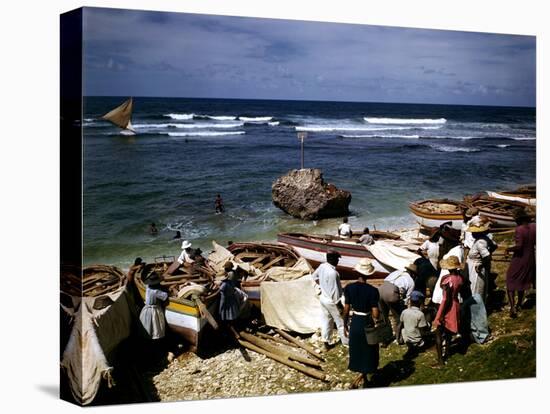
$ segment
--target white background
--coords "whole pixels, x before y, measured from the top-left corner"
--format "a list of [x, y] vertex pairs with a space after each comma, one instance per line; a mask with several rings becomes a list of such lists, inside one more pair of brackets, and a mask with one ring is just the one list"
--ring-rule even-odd
[[548, 401], [548, 325], [548, 307], [544, 302], [547, 291], [547, 254], [545, 206], [548, 192], [544, 189], [544, 179], [548, 177], [548, 123], [549, 29], [543, 1], [420, 1], [303, 1], [277, 0], [262, 1], [164, 0], [74, 1], [36, 2], [11, 0], [3, 3], [0, 14], [1, 70], [0, 82], [1, 162], [0, 242], [1, 274], [4, 289], [1, 295], [1, 411], [73, 412], [79, 409], [58, 399], [58, 345], [59, 153], [59, 14], [83, 5], [278, 18], [523, 34], [537, 35], [537, 132], [538, 221], [539, 233], [537, 329], [537, 379], [473, 383], [460, 385], [422, 386], [275, 397], [236, 399], [199, 402], [145, 404], [88, 409], [87, 413], [102, 410], [138, 413], [188, 411], [192, 410], [230, 412], [254, 410], [281, 413], [299, 411], [331, 412], [383, 410], [389, 412], [447, 411], [452, 412], [547, 412], [543, 401]]

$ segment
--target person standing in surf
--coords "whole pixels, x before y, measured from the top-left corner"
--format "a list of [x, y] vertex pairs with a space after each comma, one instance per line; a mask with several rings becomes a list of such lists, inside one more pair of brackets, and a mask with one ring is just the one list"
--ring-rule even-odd
[[216, 214], [219, 214], [224, 212], [225, 210], [224, 204], [220, 194], [217, 194], [215, 201], [215, 210]]

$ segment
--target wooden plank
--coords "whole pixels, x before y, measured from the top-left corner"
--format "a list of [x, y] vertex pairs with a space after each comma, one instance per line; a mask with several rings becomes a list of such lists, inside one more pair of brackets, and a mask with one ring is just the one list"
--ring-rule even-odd
[[239, 332], [239, 336], [245, 340], [270, 352], [295, 361], [321, 369], [321, 365], [319, 361], [308, 358], [289, 350], [283, 348], [276, 345], [271, 344], [266, 340], [257, 337], [251, 334], [244, 332]]
[[261, 271], [264, 271], [268, 269], [274, 265], [276, 263], [284, 259], [284, 256], [282, 255], [279, 256], [269, 262], [265, 265], [260, 268]]
[[295, 344], [291, 342], [285, 340], [281, 338], [276, 337], [260, 332], [256, 332], [256, 335], [260, 336], [261, 338], [268, 339], [281, 344], [294, 347], [294, 348], [298, 348], [299, 347]]
[[192, 299], [194, 300], [198, 307], [201, 314], [201, 316], [205, 317], [212, 327], [213, 327], [216, 331], [219, 327], [214, 317], [211, 315], [206, 306], [200, 299], [197, 295], [192, 295]]
[[239, 343], [246, 348], [266, 356], [269, 358], [288, 366], [314, 378], [318, 379], [322, 381], [326, 381], [325, 374], [313, 368], [307, 367], [304, 366], [280, 356], [272, 353], [261, 348], [249, 342], [242, 339], [238, 339]]
[[305, 350], [312, 355], [318, 359], [324, 362], [325, 361], [323, 357], [318, 354], [313, 348], [307, 345], [302, 343], [302, 342], [283, 331], [277, 328], [276, 327], [275, 331], [284, 338], [291, 342], [295, 343], [296, 345]]

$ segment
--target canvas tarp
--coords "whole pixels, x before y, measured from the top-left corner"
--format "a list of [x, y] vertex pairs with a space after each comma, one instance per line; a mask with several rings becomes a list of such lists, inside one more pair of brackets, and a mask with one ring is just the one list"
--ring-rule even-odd
[[106, 379], [111, 386], [112, 381], [111, 374], [112, 368], [109, 363], [108, 357], [121, 341], [129, 336], [135, 311], [135, 304], [132, 296], [126, 288], [122, 287], [116, 291], [107, 295], [113, 303], [109, 306], [99, 310], [94, 309], [95, 297], [73, 297], [73, 308], [62, 306], [65, 311], [74, 318], [72, 329], [69, 340], [63, 354], [61, 364], [68, 376], [71, 391], [75, 400], [84, 405], [91, 403], [97, 394], [102, 378]]
[[261, 297], [261, 308], [267, 325], [281, 329], [306, 334], [315, 332], [320, 327], [321, 313], [320, 303], [314, 289], [313, 282], [310, 275], [308, 275], [296, 280], [277, 282], [263, 282], [260, 287]]
[[403, 248], [398, 247], [383, 241], [376, 241], [375, 243], [369, 246], [365, 246], [379, 262], [396, 270], [403, 270], [408, 265], [412, 263], [421, 256]]
[[313, 270], [309, 264], [304, 258], [300, 258], [292, 267], [272, 267], [266, 271], [265, 276], [265, 280], [280, 281], [285, 281], [294, 280], [308, 274], [312, 274]]

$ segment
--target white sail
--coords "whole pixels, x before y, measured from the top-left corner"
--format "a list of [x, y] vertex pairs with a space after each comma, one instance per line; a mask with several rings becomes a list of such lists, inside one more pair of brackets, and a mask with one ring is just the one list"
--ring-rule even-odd
[[102, 119], [108, 120], [115, 125], [123, 129], [135, 132], [131, 124], [132, 111], [133, 107], [133, 98], [130, 98], [123, 103], [106, 114], [102, 116]]

